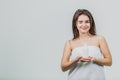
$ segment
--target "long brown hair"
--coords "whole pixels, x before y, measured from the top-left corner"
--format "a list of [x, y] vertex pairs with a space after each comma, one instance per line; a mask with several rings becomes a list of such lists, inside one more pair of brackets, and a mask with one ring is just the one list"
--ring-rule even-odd
[[84, 9], [80, 9], [76, 10], [76, 11], [73, 17], [72, 24], [73, 35], [74, 35], [73, 39], [75, 39], [79, 37], [79, 35], [80, 37], [79, 32], [76, 25], [76, 21], [77, 21], [79, 16], [83, 14], [87, 16], [88, 16], [88, 17], [90, 21], [90, 28], [89, 33], [93, 35], [96, 35], [96, 29], [94, 20], [92, 15], [88, 10]]

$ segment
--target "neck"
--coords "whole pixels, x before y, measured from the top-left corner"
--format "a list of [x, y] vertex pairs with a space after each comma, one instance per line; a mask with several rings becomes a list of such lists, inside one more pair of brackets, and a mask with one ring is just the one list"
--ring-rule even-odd
[[79, 38], [84, 39], [86, 39], [90, 37], [92, 35], [89, 33], [80, 33], [80, 34]]

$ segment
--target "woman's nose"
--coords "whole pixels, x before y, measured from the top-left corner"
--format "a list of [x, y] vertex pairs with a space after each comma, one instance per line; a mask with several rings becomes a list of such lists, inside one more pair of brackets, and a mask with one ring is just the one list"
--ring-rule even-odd
[[82, 25], [83, 26], [85, 26], [87, 24], [83, 22]]

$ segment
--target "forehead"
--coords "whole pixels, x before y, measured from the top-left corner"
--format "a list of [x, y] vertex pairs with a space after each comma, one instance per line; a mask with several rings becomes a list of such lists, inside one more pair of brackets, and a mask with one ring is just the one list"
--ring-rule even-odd
[[79, 16], [78, 19], [79, 20], [89, 20], [89, 17], [86, 15], [83, 14]]

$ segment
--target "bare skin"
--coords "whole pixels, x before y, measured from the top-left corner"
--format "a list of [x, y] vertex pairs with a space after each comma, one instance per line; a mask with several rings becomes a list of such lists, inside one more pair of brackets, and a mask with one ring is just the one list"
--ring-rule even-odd
[[[78, 21], [76, 23], [77, 27], [79, 31], [80, 36], [77, 38], [73, 40], [67, 41], [66, 42], [64, 47], [63, 54], [61, 62], [61, 67], [63, 71], [67, 71], [68, 70], [72, 67], [76, 65], [76, 63], [80, 61], [83, 62], [89, 62], [93, 61], [100, 65], [107, 66], [111, 66], [112, 64], [112, 59], [110, 51], [107, 43], [105, 38], [102, 36], [98, 35], [94, 35], [94, 36], [89, 33], [90, 25], [89, 18], [87, 16], [83, 15], [81, 15], [80, 17], [79, 15]], [[74, 60], [70, 61], [70, 57], [72, 50], [76, 48], [76, 47], [80, 47], [83, 46], [84, 42], [85, 43], [88, 45], [96, 46], [96, 47], [100, 48], [101, 52], [102, 53], [104, 58], [97, 58], [90, 56], [89, 57], [77, 56]]]

